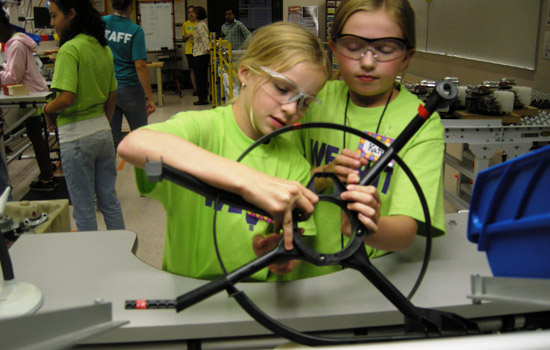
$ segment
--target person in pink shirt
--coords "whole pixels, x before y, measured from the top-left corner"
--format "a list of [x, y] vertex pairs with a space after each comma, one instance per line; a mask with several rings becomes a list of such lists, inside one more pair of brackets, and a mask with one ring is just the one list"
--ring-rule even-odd
[[[27, 86], [30, 92], [45, 92], [49, 90], [44, 78], [40, 73], [38, 66], [33, 55], [36, 51], [37, 45], [30, 37], [23, 33], [17, 33], [10, 24], [9, 20], [4, 11], [0, 11], [0, 42], [4, 45], [6, 61], [0, 68], [0, 84], [23, 84]], [[48, 144], [42, 134], [44, 118], [42, 116], [42, 111], [40, 107], [35, 115], [27, 119], [26, 124], [26, 128], [27, 134], [32, 143], [38, 165], [40, 170], [40, 174], [37, 180], [33, 181], [30, 185], [30, 190], [41, 191], [52, 191], [56, 188], [57, 184], [54, 178], [52, 164], [50, 158]]]

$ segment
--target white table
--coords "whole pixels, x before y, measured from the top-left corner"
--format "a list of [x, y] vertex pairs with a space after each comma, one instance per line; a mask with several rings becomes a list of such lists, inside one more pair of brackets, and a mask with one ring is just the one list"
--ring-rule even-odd
[[[127, 299], [172, 299], [205, 283], [204, 281], [183, 277], [158, 270], [140, 261], [132, 252], [136, 237], [135, 233], [128, 231], [59, 233], [22, 236], [10, 250], [17, 281], [34, 283], [43, 293], [44, 303], [39, 313], [92, 304], [99, 299], [113, 304], [113, 321], [130, 320], [129, 324], [90, 339], [87, 343], [128, 343], [173, 341], [223, 342], [272, 334], [253, 320], [225, 293], [220, 293], [179, 313], [173, 309], [155, 310], [126, 310], [124, 306]], [[321, 331], [359, 329], [370, 327], [402, 324], [403, 316], [363, 277], [356, 271], [346, 270], [334, 274], [288, 283], [241, 283], [237, 285], [271, 316], [303, 331]], [[485, 303], [475, 306], [467, 296], [471, 294], [470, 281], [472, 274], [491, 275], [485, 254], [477, 251], [477, 247], [466, 239], [466, 214], [447, 214], [448, 235], [434, 239], [432, 259], [423, 283], [412, 301], [417, 306], [442, 309], [470, 318], [487, 317], [543, 311], [550, 308], [542, 306], [508, 303]], [[373, 264], [406, 295], [410, 290], [419, 272], [424, 249], [424, 238], [418, 237], [410, 248], [404, 251], [373, 260]]]
[[4, 119], [1, 117], [0, 124], [0, 128], [2, 131], [0, 134], [0, 145], [2, 156], [7, 163], [12, 161], [14, 157], [8, 158], [5, 153], [5, 136], [7, 135], [24, 122], [36, 112], [38, 106], [44, 105], [47, 101], [49, 99], [54, 96], [54, 92], [49, 91], [47, 92], [32, 92], [25, 96], [8, 96], [0, 93], [0, 108], [28, 108], [29, 111], [17, 119], [17, 121], [4, 127]]

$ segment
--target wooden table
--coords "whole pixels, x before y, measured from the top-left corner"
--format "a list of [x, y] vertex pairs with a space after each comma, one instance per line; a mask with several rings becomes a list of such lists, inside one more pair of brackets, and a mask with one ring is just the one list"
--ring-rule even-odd
[[158, 102], [158, 106], [163, 106], [162, 82], [162, 72], [161, 70], [164, 65], [164, 62], [153, 62], [151, 63], [147, 63], [147, 67], [150, 68], [156, 68], [157, 80], [157, 84]]

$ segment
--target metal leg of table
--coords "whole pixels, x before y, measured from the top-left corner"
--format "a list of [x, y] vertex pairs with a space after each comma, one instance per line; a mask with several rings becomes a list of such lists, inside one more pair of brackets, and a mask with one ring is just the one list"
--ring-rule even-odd
[[162, 75], [161, 68], [159, 67], [157, 67], [157, 84], [158, 100], [158, 104], [159, 106], [163, 106], [163, 94], [162, 79]]

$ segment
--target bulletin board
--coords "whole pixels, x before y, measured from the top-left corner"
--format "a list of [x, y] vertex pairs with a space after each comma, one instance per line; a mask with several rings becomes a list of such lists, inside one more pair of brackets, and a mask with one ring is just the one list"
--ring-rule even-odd
[[535, 70], [542, 0], [434, 0], [430, 1], [422, 0], [409, 0], [416, 14], [417, 49], [426, 52], [512, 66], [531, 70]]
[[174, 49], [173, 32], [172, 2], [168, 2], [146, 3], [140, 2], [139, 5], [140, 6], [141, 26], [144, 31], [147, 51], [158, 51], [165, 48]]

